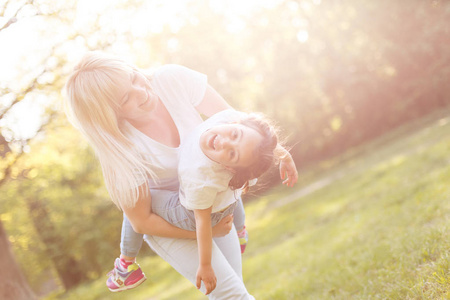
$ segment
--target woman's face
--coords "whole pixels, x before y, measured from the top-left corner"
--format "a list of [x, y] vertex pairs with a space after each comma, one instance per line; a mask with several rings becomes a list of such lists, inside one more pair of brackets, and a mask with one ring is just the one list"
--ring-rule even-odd
[[126, 82], [120, 90], [119, 102], [120, 108], [118, 113], [118, 117], [124, 119], [131, 121], [140, 119], [145, 117], [148, 118], [148, 113], [154, 109], [159, 97], [153, 91], [147, 78], [141, 73], [137, 71], [132, 71], [129, 82]]
[[261, 143], [263, 138], [260, 133], [252, 128], [239, 124], [225, 124], [212, 127], [203, 133], [200, 138], [200, 147], [203, 153], [209, 158], [214, 161], [232, 169], [237, 168], [244, 168], [253, 164], [257, 158], [254, 155], [255, 151]]

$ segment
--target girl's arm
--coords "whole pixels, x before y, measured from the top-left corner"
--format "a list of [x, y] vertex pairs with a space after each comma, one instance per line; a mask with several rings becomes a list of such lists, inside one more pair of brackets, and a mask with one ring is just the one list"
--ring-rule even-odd
[[284, 147], [279, 144], [278, 143], [276, 150], [279, 154], [280, 160], [279, 168], [280, 174], [281, 179], [284, 180], [283, 183], [284, 184], [291, 187], [297, 182], [298, 178], [298, 174], [296, 166], [294, 161], [290, 153]]
[[200, 289], [202, 280], [204, 284], [206, 289], [205, 295], [207, 295], [215, 289], [217, 281], [216, 277], [211, 264], [212, 241], [211, 218], [212, 207], [211, 207], [207, 209], [195, 209], [194, 211], [196, 224], [197, 238], [198, 247], [199, 255], [199, 266], [197, 271], [196, 280], [196, 285], [198, 289]]
[[[147, 234], [156, 236], [178, 238], [185, 238], [196, 239], [196, 232], [181, 229], [171, 224], [156, 214], [151, 212], [151, 196], [149, 192], [146, 196], [142, 189], [145, 187], [141, 185], [139, 198], [134, 207], [127, 207], [123, 206], [122, 208], [129, 220], [135, 232], [143, 234]], [[223, 220], [213, 228], [213, 236], [224, 236], [230, 232], [232, 225], [233, 219], [231, 216], [225, 220]]]
[[197, 111], [206, 116], [209, 117], [213, 115], [218, 112], [228, 109], [232, 108], [216, 90], [208, 84], [206, 90], [205, 95], [203, 99], [200, 104], [196, 107]]

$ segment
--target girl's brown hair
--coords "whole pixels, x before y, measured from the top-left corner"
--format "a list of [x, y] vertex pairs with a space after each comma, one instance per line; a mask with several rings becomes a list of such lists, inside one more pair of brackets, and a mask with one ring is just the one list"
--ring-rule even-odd
[[257, 146], [254, 153], [255, 163], [245, 168], [235, 168], [235, 174], [229, 182], [229, 187], [233, 190], [243, 188], [245, 193], [247, 190], [249, 181], [259, 177], [267, 171], [277, 160], [277, 155], [276, 150], [278, 143], [278, 135], [274, 126], [262, 114], [252, 113], [242, 120], [239, 123], [255, 130], [263, 137], [261, 144]]

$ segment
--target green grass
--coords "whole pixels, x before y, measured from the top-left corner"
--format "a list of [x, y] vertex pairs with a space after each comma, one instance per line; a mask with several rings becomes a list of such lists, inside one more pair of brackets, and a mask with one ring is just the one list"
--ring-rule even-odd
[[[247, 226], [250, 234], [250, 241], [243, 259], [244, 280], [249, 291], [258, 299], [450, 299], [450, 118], [442, 118], [438, 121], [419, 124], [412, 133], [403, 129], [383, 137], [334, 161], [330, 161], [315, 170], [301, 170], [302, 177], [297, 189], [277, 188], [268, 195], [256, 200], [246, 203]], [[149, 278], [140, 288], [114, 295], [104, 287], [104, 278], [64, 295], [50, 297], [46, 299], [205, 299], [186, 279], [174, 271], [158, 257], [140, 258], [140, 263]], [[323, 187], [297, 198], [307, 185], [322, 180]]]

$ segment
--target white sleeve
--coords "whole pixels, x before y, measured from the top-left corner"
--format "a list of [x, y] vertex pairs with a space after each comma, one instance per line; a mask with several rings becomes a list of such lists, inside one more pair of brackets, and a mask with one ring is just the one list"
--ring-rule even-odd
[[181, 204], [186, 208], [190, 210], [199, 209], [206, 209], [213, 206], [215, 200], [217, 196], [218, 191], [213, 187], [203, 184], [205, 183], [197, 184], [191, 183], [188, 185], [180, 186], [180, 190], [179, 195]]
[[194, 107], [199, 105], [203, 99], [207, 88], [207, 77], [206, 75], [183, 66], [174, 64], [169, 64], [161, 67], [154, 74], [161, 85], [162, 86], [168, 86], [171, 96], [178, 99], [187, 99]]

